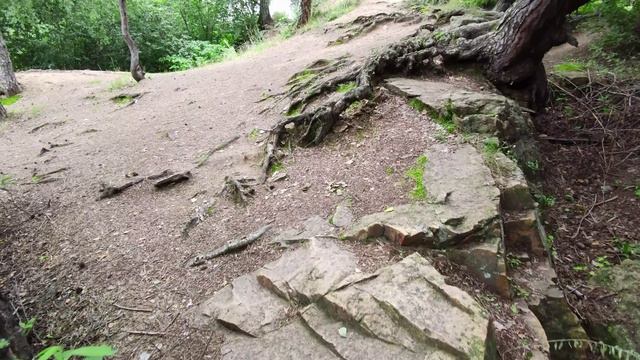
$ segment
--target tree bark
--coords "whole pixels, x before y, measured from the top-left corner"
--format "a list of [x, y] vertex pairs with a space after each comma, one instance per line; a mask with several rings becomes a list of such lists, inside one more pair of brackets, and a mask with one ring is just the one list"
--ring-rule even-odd
[[263, 30], [269, 27], [273, 24], [273, 20], [270, 14], [270, 8], [269, 10], [270, 0], [260, 0], [259, 19], [259, 26], [261, 30]]
[[494, 10], [497, 11], [503, 12], [505, 11], [513, 4], [515, 0], [498, 0], [497, 4], [495, 5]]
[[552, 47], [576, 40], [569, 33], [565, 17], [589, 0], [518, 0], [508, 8], [501, 20], [496, 31], [489, 33], [489, 37], [484, 39], [485, 44], [482, 51], [488, 60], [487, 76], [497, 86], [502, 89], [508, 88], [523, 89], [528, 92], [530, 105], [535, 108], [540, 109], [545, 105], [548, 94], [546, 75], [542, 61], [543, 57]]
[[300, 15], [299, 17], [297, 27], [301, 27], [307, 24], [310, 19], [311, 15], [312, 5], [312, 0], [300, 0]]
[[132, 38], [130, 34], [129, 28], [127, 11], [126, 4], [126, 0], [119, 0], [119, 4], [121, 21], [121, 29], [123, 37], [129, 49], [130, 53], [130, 71], [134, 79], [138, 82], [144, 79], [145, 74], [139, 60], [139, 50], [137, 46]]
[[[0, 32], [0, 95], [5, 96], [11, 96], [19, 93], [21, 89], [16, 79], [11, 61], [9, 52], [6, 46], [3, 38]], [[2, 110], [0, 110], [0, 117], [2, 117]]]
[[4, 108], [2, 104], [0, 104], [0, 120], [2, 120], [7, 117], [7, 113], [5, 108]]

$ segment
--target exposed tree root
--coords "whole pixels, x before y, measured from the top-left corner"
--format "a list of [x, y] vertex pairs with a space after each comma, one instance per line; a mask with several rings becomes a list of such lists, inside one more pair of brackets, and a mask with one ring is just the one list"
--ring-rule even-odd
[[227, 176], [225, 179], [225, 184], [221, 194], [225, 194], [229, 196], [235, 203], [242, 205], [246, 205], [251, 197], [255, 194], [254, 186], [257, 185], [257, 181], [252, 178], [241, 177], [237, 178], [232, 176]]
[[[440, 69], [447, 64], [473, 62], [485, 65], [485, 75], [498, 89], [526, 100], [531, 108], [539, 108], [547, 101], [546, 76], [541, 61], [545, 53], [553, 46], [561, 44], [569, 39], [565, 24], [565, 16], [587, 0], [571, 0], [566, 2], [519, 0], [505, 14], [492, 11], [484, 11], [475, 16], [464, 15], [462, 10], [437, 14], [435, 31], [428, 31], [431, 27], [424, 27], [413, 36], [390, 45], [384, 50], [369, 57], [361, 66], [330, 79], [317, 82], [316, 77], [307, 74], [329, 73], [334, 72], [330, 61], [321, 60], [291, 78], [288, 96], [293, 100], [287, 117], [272, 128], [266, 145], [263, 163], [264, 179], [279, 146], [290, 136], [294, 136], [300, 146], [318, 145], [330, 131], [343, 112], [353, 103], [371, 97], [375, 88], [386, 76], [417, 74]], [[321, 95], [335, 90], [337, 84], [355, 80], [356, 87], [339, 96], [330, 96], [308, 111], [304, 111], [306, 106]], [[303, 96], [302, 89], [310, 87]], [[314, 68], [323, 70], [314, 72]]]
[[231, 252], [245, 247], [259, 239], [260, 237], [270, 229], [270, 224], [262, 227], [255, 232], [248, 235], [240, 239], [234, 241], [230, 241], [212, 251], [202, 255], [196, 256], [189, 264], [189, 266], [196, 266], [204, 264], [205, 262], [214, 258]]
[[213, 154], [218, 151], [222, 150], [240, 138], [240, 137], [241, 136], [237, 135], [214, 147], [208, 151], [200, 157], [199, 158], [196, 163], [196, 168], [198, 168], [204, 165]]
[[379, 26], [390, 22], [401, 23], [403, 22], [419, 20], [421, 18], [416, 15], [409, 15], [395, 12], [390, 14], [386, 13], [380, 13], [368, 16], [360, 16], [351, 22], [337, 26], [338, 29], [348, 28], [345, 34], [328, 43], [328, 46], [340, 45], [346, 43], [359, 36], [364, 35], [374, 30]]

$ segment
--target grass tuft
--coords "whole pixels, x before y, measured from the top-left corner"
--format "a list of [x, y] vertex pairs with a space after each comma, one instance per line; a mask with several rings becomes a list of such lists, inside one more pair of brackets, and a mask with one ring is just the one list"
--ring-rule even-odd
[[346, 93], [356, 88], [357, 86], [355, 82], [346, 82], [348, 83], [339, 84], [337, 88], [336, 92], [341, 93]]
[[424, 185], [424, 175], [425, 167], [428, 161], [427, 155], [422, 155], [417, 158], [415, 165], [411, 167], [407, 170], [405, 175], [409, 178], [414, 181], [414, 187], [410, 193], [411, 198], [415, 200], [425, 200], [427, 196], [426, 189]]
[[0, 104], [4, 106], [9, 106], [15, 104], [19, 99], [20, 101], [21, 97], [20, 95], [15, 95], [8, 97], [4, 98], [0, 98]]

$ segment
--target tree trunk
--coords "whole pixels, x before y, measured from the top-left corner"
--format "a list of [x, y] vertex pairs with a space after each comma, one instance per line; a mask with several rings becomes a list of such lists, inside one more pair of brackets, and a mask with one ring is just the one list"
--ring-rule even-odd
[[139, 60], [139, 50], [135, 43], [130, 34], [128, 22], [128, 18], [126, 4], [126, 0], [119, 0], [119, 4], [121, 21], [121, 29], [123, 37], [129, 49], [130, 53], [130, 71], [134, 79], [138, 82], [144, 79], [145, 74]]
[[270, 0], [260, 0], [259, 19], [259, 26], [261, 30], [263, 30], [269, 27], [273, 24], [273, 20], [270, 14], [270, 11], [269, 6]]
[[299, 17], [297, 27], [301, 27], [307, 24], [310, 19], [311, 15], [312, 5], [312, 0], [300, 0], [300, 15]]
[[7, 117], [7, 113], [5, 108], [4, 108], [2, 104], [0, 104], [0, 120], [2, 120]]
[[[17, 81], [14, 73], [12, 64], [9, 52], [5, 44], [1, 32], [0, 35], [0, 96], [11, 96], [19, 93], [21, 89]], [[0, 119], [2, 116], [2, 110], [0, 110]]]
[[494, 10], [497, 11], [503, 12], [505, 11], [513, 4], [515, 0], [498, 0], [497, 4], [495, 5]]
[[486, 38], [482, 51], [488, 60], [487, 76], [497, 86], [503, 90], [507, 88], [522, 89], [528, 93], [530, 106], [540, 110], [544, 106], [548, 95], [546, 75], [542, 61], [543, 57], [552, 47], [576, 40], [569, 33], [565, 17], [589, 0], [518, 0], [508, 8], [499, 24], [497, 29]]

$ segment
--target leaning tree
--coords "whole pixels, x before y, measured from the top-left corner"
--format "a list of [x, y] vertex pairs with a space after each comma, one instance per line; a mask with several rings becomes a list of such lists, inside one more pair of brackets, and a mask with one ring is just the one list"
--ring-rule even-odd
[[[0, 96], [11, 96], [19, 93], [21, 89], [16, 79], [11, 61], [9, 52], [6, 46], [3, 38], [0, 32]], [[0, 114], [2, 111], [0, 109]]]
[[272, 25], [273, 25], [273, 20], [271, 16], [269, 7], [270, 3], [270, 0], [260, 0], [259, 5], [259, 19], [258, 19], [260, 30], [264, 30]]
[[300, 0], [300, 6], [299, 10], [300, 12], [297, 24], [298, 27], [301, 27], [307, 24], [311, 17], [312, 5], [312, 0]]
[[136, 44], [130, 34], [129, 27], [126, 0], [119, 0], [119, 4], [121, 23], [121, 31], [124, 39], [129, 49], [130, 53], [130, 71], [133, 78], [138, 82], [144, 79], [145, 74], [143, 69], [140, 63], [139, 50]]
[[[302, 108], [313, 101], [320, 102], [310, 110], [284, 119], [273, 128], [266, 149], [266, 158], [262, 168], [267, 169], [274, 156], [275, 150], [289, 133], [288, 128], [293, 125], [302, 130], [297, 140], [300, 146], [318, 144], [331, 129], [338, 118], [352, 103], [370, 97], [378, 84], [386, 77], [401, 74], [417, 74], [442, 69], [443, 66], [455, 64], [478, 64], [482, 66], [485, 77], [493, 83], [497, 89], [536, 110], [543, 109], [548, 97], [547, 79], [542, 60], [547, 51], [553, 47], [568, 42], [575, 44], [575, 39], [570, 35], [566, 20], [566, 16], [589, 0], [508, 0], [500, 2], [505, 11], [484, 11], [466, 18], [454, 17], [464, 14], [462, 10], [440, 13], [435, 24], [424, 25], [415, 35], [393, 44], [371, 56], [362, 64], [314, 86], [296, 105]], [[338, 85], [346, 82], [355, 82], [357, 87], [338, 97], [322, 97], [321, 95], [335, 91]]]

